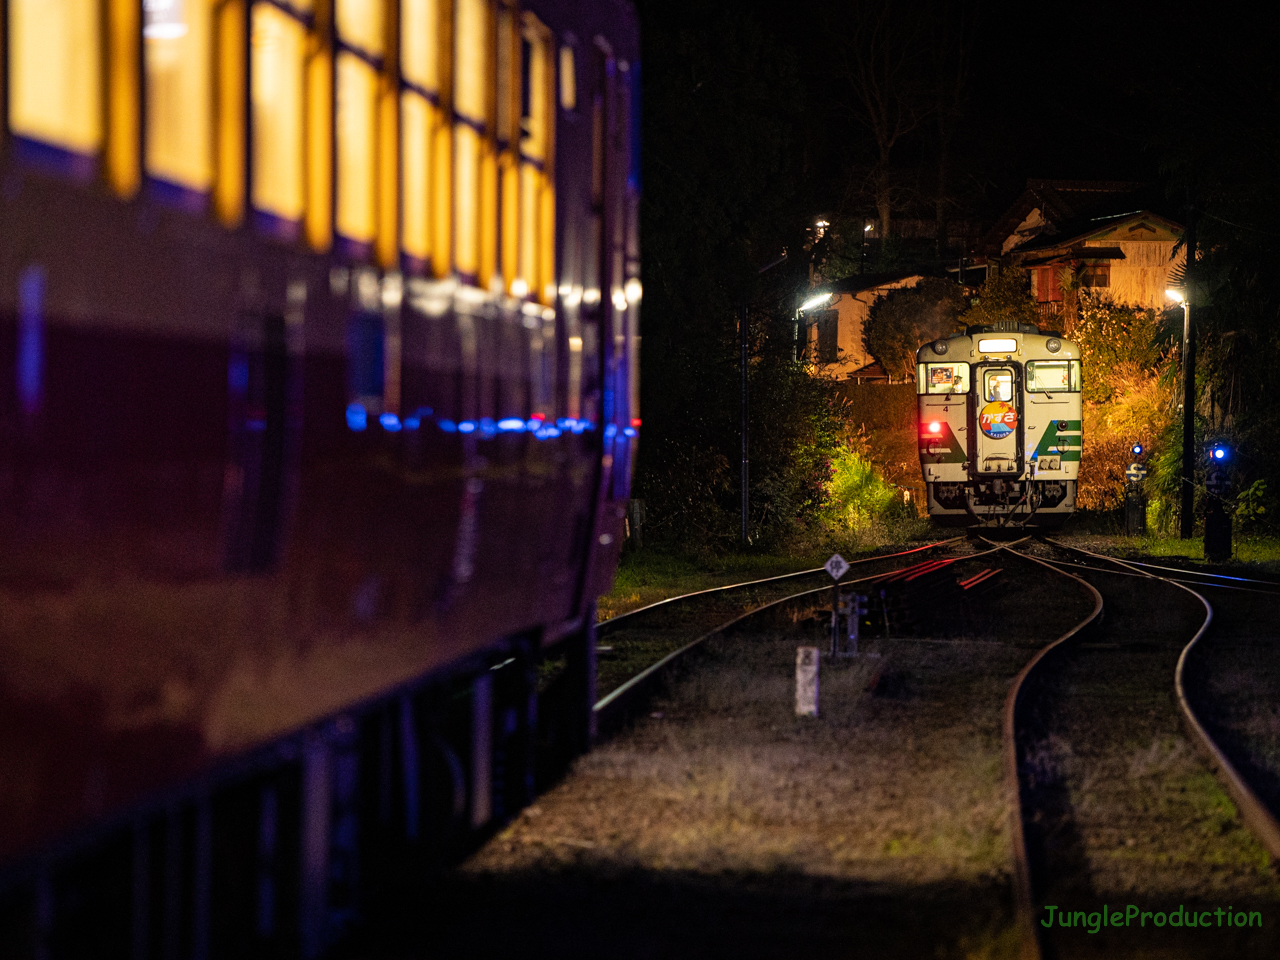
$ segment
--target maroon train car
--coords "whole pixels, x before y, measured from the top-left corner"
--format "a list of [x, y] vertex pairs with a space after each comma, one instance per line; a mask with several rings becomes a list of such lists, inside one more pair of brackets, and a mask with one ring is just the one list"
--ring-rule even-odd
[[0, 199], [0, 946], [18, 955], [216, 956], [232, 950], [315, 957], [363, 910], [373, 881], [461, 850], [529, 800], [539, 781], [590, 742], [595, 598], [610, 586], [620, 547], [637, 428], [639, 38], [634, 10], [621, 0], [4, 0]]

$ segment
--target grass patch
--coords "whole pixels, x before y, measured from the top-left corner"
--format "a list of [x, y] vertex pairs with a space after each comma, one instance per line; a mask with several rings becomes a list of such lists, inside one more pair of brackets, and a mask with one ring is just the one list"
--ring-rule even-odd
[[[598, 620], [604, 620], [668, 598], [707, 589], [751, 581], [821, 567], [835, 550], [814, 550], [789, 554], [744, 552], [702, 557], [663, 550], [655, 547], [627, 552], [623, 555], [612, 590], [598, 600]], [[839, 551], [848, 559], [871, 552], [857, 553], [850, 551]]]

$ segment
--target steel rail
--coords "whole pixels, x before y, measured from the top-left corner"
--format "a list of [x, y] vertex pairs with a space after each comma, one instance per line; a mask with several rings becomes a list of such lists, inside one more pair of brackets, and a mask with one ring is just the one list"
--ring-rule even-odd
[[[1193, 580], [1185, 580], [1174, 577], [1155, 577], [1155, 578], [1181, 584], [1187, 584], [1217, 590], [1227, 590], [1251, 593], [1268, 596], [1280, 596], [1280, 590], [1261, 590], [1229, 584], [1216, 584]], [[1077, 562], [1069, 564], [1069, 569], [1102, 573], [1114, 576], [1123, 576], [1150, 579], [1154, 577], [1143, 570], [1122, 571], [1106, 569]], [[1043, 560], [1047, 563], [1068, 566], [1065, 561]], [[1141, 565], [1138, 561], [1124, 561], [1126, 562]], [[1266, 583], [1266, 581], [1248, 581], [1253, 582]], [[1280, 589], [1280, 584], [1275, 585]]]
[[[621, 620], [647, 612], [666, 605], [713, 593], [723, 592], [790, 579], [796, 579], [826, 572], [824, 566], [801, 571], [735, 584], [701, 590], [664, 599], [596, 623], [596, 630], [611, 629]], [[968, 538], [960, 536], [895, 553], [859, 558], [848, 562], [850, 567], [871, 562], [896, 558], [949, 545]], [[841, 578], [841, 583], [861, 581], [846, 581]]]
[[1067, 632], [1038, 651], [1016, 676], [1006, 697], [1002, 720], [1002, 750], [1006, 790], [1010, 806], [1010, 823], [1014, 852], [1016, 917], [1020, 940], [1020, 960], [1041, 960], [1042, 952], [1035, 920], [1034, 886], [1026, 838], [1017, 738], [1018, 715], [1024, 702], [1027, 680], [1048, 658], [1100, 618], [1104, 605], [1101, 594], [1088, 582], [1045, 561], [1015, 551], [1011, 548], [1024, 541], [998, 547], [1074, 580], [1094, 596], [1094, 609]]
[[[1171, 579], [1148, 574], [1151, 578], [1169, 582], [1197, 597], [1207, 610], [1205, 622], [1181, 652], [1175, 670], [1174, 683], [1181, 713], [1195, 740], [1204, 752], [1239, 809], [1243, 821], [1263, 845], [1273, 859], [1280, 860], [1280, 823], [1274, 814], [1258, 796], [1214, 740], [1196, 714], [1187, 695], [1185, 681], [1187, 665], [1192, 651], [1207, 632], [1213, 618], [1212, 607], [1203, 596], [1183, 584]], [[1045, 539], [1061, 549], [1077, 552], [1125, 566], [1131, 566], [1128, 562]]]

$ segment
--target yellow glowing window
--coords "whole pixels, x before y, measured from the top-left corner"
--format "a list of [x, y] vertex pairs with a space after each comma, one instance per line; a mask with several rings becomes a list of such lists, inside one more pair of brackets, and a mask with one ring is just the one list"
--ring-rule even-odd
[[213, 180], [211, 44], [212, 17], [210, 0], [155, 0], [145, 5], [146, 135], [146, 167], [148, 175], [201, 192], [209, 190]]
[[550, 102], [550, 45], [546, 28], [530, 14], [525, 15], [523, 76], [521, 132], [521, 153], [530, 159], [543, 160], [547, 155]]
[[402, 0], [400, 7], [400, 65], [403, 82], [400, 104], [401, 221], [402, 247], [406, 253], [424, 262], [430, 258], [432, 249], [431, 211], [432, 205], [433, 144], [439, 123], [437, 106], [428, 97], [439, 89], [439, 10], [437, 0]]
[[10, 0], [8, 5], [9, 47], [9, 127], [16, 134], [82, 154], [92, 154], [101, 150], [103, 135], [101, 36], [101, 6], [98, 0]]
[[303, 210], [303, 91], [305, 30], [303, 24], [278, 8], [261, 1], [253, 5], [251, 34], [252, 182], [252, 202], [256, 209], [293, 221], [300, 220]]
[[372, 242], [376, 228], [376, 168], [378, 77], [374, 68], [354, 54], [343, 51], [337, 57], [337, 194], [336, 227], [339, 234], [360, 242]]
[[560, 107], [566, 110], [575, 110], [577, 103], [576, 74], [574, 49], [567, 45], [560, 48], [559, 70], [560, 88]]
[[484, 123], [488, 120], [486, 107], [489, 81], [489, 60], [486, 40], [488, 31], [488, 0], [456, 0], [455, 21], [455, 51], [454, 104], [456, 112], [477, 123]]
[[384, 0], [336, 0], [336, 22], [338, 37], [342, 43], [376, 57], [383, 54], [384, 16]]
[[424, 96], [406, 90], [401, 97], [402, 230], [402, 246], [408, 254], [424, 261], [430, 257], [430, 224], [429, 217], [431, 174], [431, 146], [434, 108]]
[[401, 0], [401, 72], [405, 81], [423, 91], [434, 93], [439, 89], [439, 79], [438, 47], [439, 41], [439, 16], [437, 0]]
[[525, 289], [547, 299], [546, 287], [551, 281], [551, 265], [553, 237], [553, 194], [550, 188], [550, 125], [554, 103], [552, 49], [549, 32], [534, 16], [525, 13], [522, 35], [522, 62], [518, 236], [516, 278], [512, 284], [513, 289]]
[[454, 129], [454, 266], [462, 274], [474, 276], [480, 272], [482, 162], [484, 146], [482, 133], [468, 124], [484, 129], [489, 122], [488, 95], [491, 72], [487, 39], [489, 8], [488, 0], [457, 0], [455, 8], [455, 63], [454, 106], [459, 119]]

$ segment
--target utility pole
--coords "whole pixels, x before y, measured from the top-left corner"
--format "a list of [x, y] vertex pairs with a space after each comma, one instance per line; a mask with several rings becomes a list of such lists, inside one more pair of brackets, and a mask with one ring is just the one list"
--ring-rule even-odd
[[1193, 284], [1193, 272], [1196, 255], [1195, 212], [1188, 194], [1188, 213], [1185, 240], [1186, 259], [1184, 273], [1184, 316], [1182, 377], [1183, 381], [1183, 421], [1181, 483], [1180, 533], [1181, 539], [1190, 539], [1194, 534], [1194, 498], [1195, 442], [1194, 438], [1195, 384], [1195, 339], [1191, 307]]
[[749, 526], [748, 522], [749, 500], [748, 415], [748, 309], [746, 305], [741, 305], [739, 311], [741, 394], [741, 479], [741, 541], [744, 546], [749, 543]]

